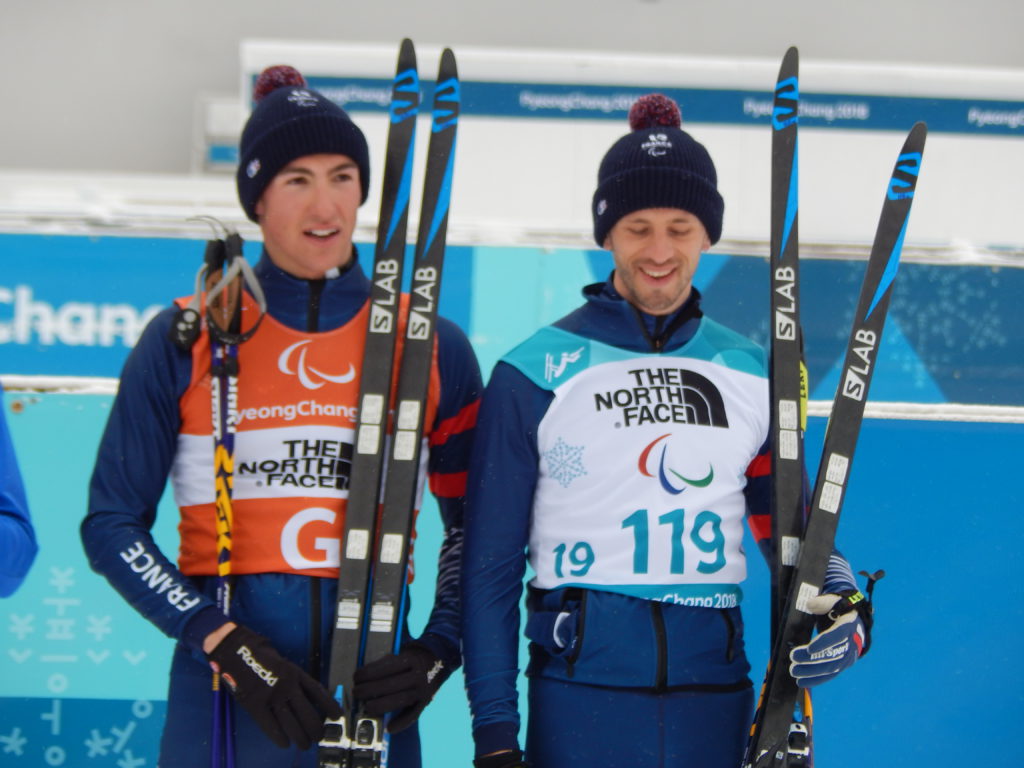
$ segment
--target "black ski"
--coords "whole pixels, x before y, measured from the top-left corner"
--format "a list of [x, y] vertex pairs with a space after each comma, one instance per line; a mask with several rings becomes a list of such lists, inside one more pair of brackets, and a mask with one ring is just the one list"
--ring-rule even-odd
[[798, 50], [791, 46], [783, 59], [775, 91], [772, 122], [771, 263], [771, 349], [772, 457], [773, 506], [772, 513], [772, 539], [776, 547], [772, 577], [772, 637], [777, 630], [779, 615], [783, 609], [803, 532], [804, 474], [803, 439], [802, 344], [799, 308], [798, 177]]
[[788, 740], [800, 691], [789, 671], [789, 655], [793, 648], [809, 642], [816, 618], [807, 610], [807, 601], [820, 593], [833, 544], [885, 320], [919, 172], [927, 130], [925, 124], [917, 122], [907, 137], [890, 179], [863, 284], [827, 430], [799, 560], [773, 650], [743, 765], [781, 767], [789, 764]]
[[389, 129], [370, 298], [370, 311], [361, 374], [357, 429], [351, 470], [339, 572], [336, 612], [331, 646], [328, 685], [344, 709], [340, 720], [328, 721], [325, 736], [320, 742], [319, 763], [322, 768], [349, 765], [354, 722], [354, 702], [351, 697], [353, 673], [362, 662], [364, 614], [371, 576], [371, 556], [374, 546], [393, 374], [395, 345], [398, 333], [399, 303], [404, 271], [415, 134], [420, 98], [420, 89], [414, 45], [406, 38], [401, 44], [392, 91]]
[[[435, 327], [443, 266], [456, 136], [460, 104], [460, 89], [455, 58], [451, 50], [443, 50], [433, 98], [431, 133], [428, 149], [409, 305], [395, 405], [395, 418], [383, 498], [363, 662], [369, 663], [398, 650], [406, 597], [409, 543], [420, 482], [420, 459], [425, 414], [433, 355]], [[359, 717], [354, 735], [353, 766], [378, 766], [386, 764], [387, 738], [381, 718]]]
[[[351, 548], [361, 555], [361, 567], [370, 569], [369, 592], [339, 593], [334, 647], [359, 637], [362, 647], [358, 664], [368, 663], [398, 650], [405, 605], [409, 542], [419, 487], [421, 446], [434, 343], [434, 335], [445, 246], [460, 92], [454, 53], [443, 50], [433, 101], [432, 132], [429, 144], [409, 303], [395, 399], [395, 413], [390, 441], [383, 440], [387, 428], [389, 395], [372, 402], [372, 410], [364, 415], [365, 399], [360, 400], [360, 431], [357, 438], [356, 458], [363, 443], [363, 421], [376, 428], [367, 433], [366, 446], [373, 440], [378, 452], [377, 483], [367, 487], [370, 522], [374, 519], [381, 490], [379, 465], [386, 445], [390, 453], [383, 485], [383, 501], [376, 527], [367, 526], [352, 540], [347, 520], [340, 579], [344, 579]], [[341, 721], [332, 722], [320, 746], [320, 767], [324, 768], [386, 765], [388, 742], [384, 719], [363, 715], [358, 701], [351, 701], [351, 673], [336, 689], [346, 711]], [[353, 465], [353, 482], [366, 483]], [[392, 303], [390, 318], [397, 320], [397, 303]], [[371, 310], [370, 337], [376, 320]], [[397, 296], [400, 280], [391, 283]], [[390, 219], [381, 214], [381, 228]], [[393, 347], [387, 348], [386, 355], [393, 358]], [[399, 196], [408, 204], [408, 193]], [[376, 285], [383, 281], [375, 274]]]
[[[774, 94], [772, 129], [770, 324], [771, 329], [770, 358], [771, 413], [772, 499], [771, 638], [776, 638], [797, 561], [804, 529], [804, 509], [806, 501], [804, 448], [807, 384], [799, 306], [798, 177], [799, 54], [796, 47], [787, 50], [780, 67]], [[796, 708], [790, 728], [789, 747], [791, 758], [803, 757], [809, 763], [811, 752], [811, 705], [809, 692], [804, 691]]]

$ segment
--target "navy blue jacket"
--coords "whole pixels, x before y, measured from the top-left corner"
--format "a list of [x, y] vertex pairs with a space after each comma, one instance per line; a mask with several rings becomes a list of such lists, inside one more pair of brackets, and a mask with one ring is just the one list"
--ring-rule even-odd
[[38, 550], [35, 534], [31, 522], [25, 489], [19, 470], [12, 441], [2, 409], [0, 409], [0, 597], [6, 597], [14, 593], [26, 576]]
[[[215, 603], [215, 579], [189, 579], [162, 553], [150, 533], [174, 458], [180, 422], [179, 400], [191, 381], [192, 358], [168, 341], [168, 332], [177, 309], [171, 306], [152, 320], [126, 361], [114, 405], [100, 445], [90, 487], [89, 508], [80, 530], [91, 566], [100, 573], [147, 619], [198, 654], [203, 638], [226, 621]], [[236, 576], [231, 618], [267, 636], [280, 651], [319, 676], [324, 674], [334, 608], [335, 580], [292, 574], [269, 573]], [[476, 407], [482, 385], [476, 360], [465, 334], [451, 322], [441, 320], [436, 328], [442, 395], [435, 423], [428, 431], [455, 420], [461, 427], [432, 441], [428, 469], [432, 480], [449, 489], [459, 486], [457, 480], [466, 471]], [[289, 327], [306, 331], [327, 331], [348, 323], [369, 298], [370, 284], [356, 259], [337, 278], [311, 281], [295, 278], [276, 267], [265, 254], [254, 268], [267, 299], [267, 313]], [[461, 546], [463, 494], [438, 497], [445, 533], [433, 610], [421, 639], [453, 669], [459, 663], [459, 598], [456, 577]], [[139, 580], [119, 554], [138, 542], [184, 592], [187, 610], [180, 610]]]
[[[553, 397], [510, 364], [498, 362], [483, 396], [470, 471], [463, 566], [463, 634], [465, 670], [477, 755], [517, 747], [519, 723], [517, 699], [519, 609], [538, 468], [537, 429]], [[525, 633], [531, 641], [527, 674], [586, 684], [662, 692], [684, 690], [740, 690], [750, 686], [740, 608], [710, 609], [648, 601], [616, 593], [574, 588], [543, 591], [529, 588]], [[701, 323], [700, 295], [696, 288], [681, 309], [666, 318], [646, 315], [621, 298], [610, 281], [584, 288], [585, 304], [554, 324], [558, 328], [623, 349], [644, 353], [677, 350], [693, 337]], [[763, 540], [769, 513], [768, 444], [764, 445], [747, 472], [746, 511], [765, 554], [770, 541]]]

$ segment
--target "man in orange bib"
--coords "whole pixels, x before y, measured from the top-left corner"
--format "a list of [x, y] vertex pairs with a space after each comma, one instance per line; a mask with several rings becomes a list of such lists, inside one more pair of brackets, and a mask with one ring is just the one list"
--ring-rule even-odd
[[[263, 73], [256, 86], [257, 103], [241, 137], [237, 186], [242, 208], [263, 232], [263, 252], [254, 272], [266, 299], [266, 313], [253, 335], [238, 346], [239, 367], [233, 477], [231, 568], [233, 591], [229, 617], [216, 606], [217, 535], [211, 407], [210, 342], [206, 329], [188, 352], [168, 340], [179, 307], [171, 306], [154, 319], [127, 360], [97, 458], [82, 536], [90, 562], [137, 610], [178, 643], [173, 659], [160, 766], [209, 766], [212, 712], [211, 665], [218, 671], [238, 702], [230, 729], [238, 766], [314, 766], [324, 718], [339, 715], [338, 705], [325, 689], [342, 533], [348, 493], [370, 286], [352, 240], [359, 206], [368, 198], [369, 160], [364, 135], [344, 111], [313, 89], [292, 68], [274, 67]], [[441, 512], [445, 530], [433, 610], [420, 638], [405, 637], [399, 653], [365, 669], [367, 707], [377, 691], [388, 695], [376, 704], [392, 712], [389, 764], [401, 767], [421, 765], [415, 719], [459, 662], [459, 599], [457, 587], [465, 476], [481, 384], [478, 364], [464, 332], [443, 318], [438, 322], [424, 437], [430, 451], [424, 470]], [[151, 534], [157, 505], [169, 477], [181, 516], [178, 564], [164, 556]], [[248, 293], [242, 298], [242, 328], [252, 328], [257, 307]]]

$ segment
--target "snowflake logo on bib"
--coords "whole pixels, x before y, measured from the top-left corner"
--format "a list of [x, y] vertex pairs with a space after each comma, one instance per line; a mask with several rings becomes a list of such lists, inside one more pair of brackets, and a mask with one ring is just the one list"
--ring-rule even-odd
[[566, 488], [576, 479], [588, 473], [582, 462], [582, 454], [585, 446], [572, 446], [566, 443], [559, 437], [552, 448], [541, 455], [547, 463], [548, 474], [564, 488]]

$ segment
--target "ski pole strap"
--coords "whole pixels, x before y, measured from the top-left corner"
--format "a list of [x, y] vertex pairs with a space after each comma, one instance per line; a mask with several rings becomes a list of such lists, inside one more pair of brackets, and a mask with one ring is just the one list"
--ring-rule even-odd
[[[249, 264], [240, 252], [231, 258], [226, 269], [221, 272], [220, 277], [212, 288], [208, 288], [206, 300], [209, 331], [213, 339], [230, 346], [234, 346], [245, 342], [256, 332], [266, 312], [266, 300], [260, 284]], [[241, 301], [241, 291], [243, 287], [247, 289], [257, 303], [259, 311], [256, 321], [246, 332], [232, 326]], [[209, 273], [207, 283], [217, 279], [216, 273]]]
[[[834, 622], [842, 616], [851, 612], [856, 612], [865, 626], [864, 645], [860, 652], [860, 656], [865, 655], [870, 648], [873, 623], [873, 605], [869, 597], [859, 590], [845, 590], [838, 593], [840, 598], [826, 616], [822, 617], [822, 621]], [[869, 585], [868, 589], [869, 595], [873, 590], [874, 581], [869, 578]]]
[[[206, 312], [211, 339], [230, 346], [238, 345], [249, 339], [256, 332], [266, 312], [265, 294], [254, 272], [242, 254], [242, 238], [234, 231], [226, 231], [224, 237], [207, 240], [203, 264], [197, 272], [193, 294], [188, 304], [178, 311], [169, 334], [172, 343], [183, 351], [191, 350], [201, 331], [201, 305], [204, 289], [206, 293]], [[259, 310], [255, 323], [247, 331], [241, 332], [238, 315], [243, 287], [248, 290], [256, 302]]]
[[858, 572], [861, 575], [867, 579], [867, 584], [866, 588], [867, 598], [870, 603], [873, 599], [873, 593], [876, 582], [880, 581], [885, 575], [885, 571], [880, 569], [872, 573], [863, 570]]
[[173, 344], [183, 351], [190, 351], [201, 332], [201, 301], [207, 274], [221, 269], [226, 258], [225, 244], [222, 239], [212, 239], [207, 241], [204, 257], [204, 262], [197, 271], [192, 296], [188, 304], [179, 310], [172, 325], [169, 336]]
[[827, 615], [827, 620], [834, 621], [852, 611], [859, 611], [861, 605], [865, 603], [867, 599], [863, 592], [859, 590], [845, 590], [839, 593], [840, 598], [834, 605]]

